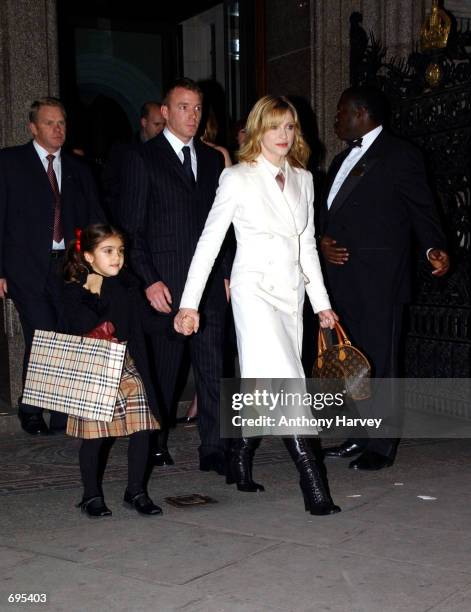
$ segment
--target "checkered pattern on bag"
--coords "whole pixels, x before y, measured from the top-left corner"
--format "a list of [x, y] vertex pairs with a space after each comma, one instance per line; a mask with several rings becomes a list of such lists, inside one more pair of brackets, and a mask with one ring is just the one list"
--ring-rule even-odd
[[127, 345], [110, 341], [58, 333], [49, 331], [36, 330], [34, 336], [23, 395], [23, 402], [34, 406], [94, 420], [111, 421], [113, 417]]
[[128, 436], [138, 431], [145, 430], [155, 430], [160, 428], [159, 423], [150, 410], [143, 382], [128, 351], [126, 355], [112, 422], [95, 421], [68, 415], [66, 434], [83, 439]]

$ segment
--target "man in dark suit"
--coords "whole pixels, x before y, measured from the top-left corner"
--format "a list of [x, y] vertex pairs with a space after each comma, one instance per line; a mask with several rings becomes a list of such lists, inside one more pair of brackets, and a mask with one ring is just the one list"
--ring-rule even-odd
[[[383, 127], [386, 109], [386, 103], [381, 93], [373, 88], [359, 87], [347, 89], [342, 95], [337, 108], [335, 130], [338, 137], [349, 144], [348, 148], [334, 159], [328, 172], [326, 195], [320, 211], [321, 249], [324, 259], [329, 292], [333, 305], [353, 344], [369, 356], [374, 377], [388, 379], [398, 377], [398, 350], [404, 306], [410, 300], [411, 235], [415, 233], [422, 256], [428, 258], [433, 275], [440, 276], [448, 272], [449, 258], [444, 249], [444, 239], [431, 193], [428, 186], [421, 154], [412, 146], [388, 133]], [[399, 439], [391, 437], [367, 438], [348, 439], [342, 446], [326, 449], [326, 457], [351, 457], [362, 454], [349, 464], [352, 469], [373, 470], [393, 465]], [[398, 407], [393, 398], [383, 393], [364, 407], [369, 416], [382, 417], [384, 423], [396, 423]]]
[[165, 128], [165, 120], [162, 115], [161, 110], [161, 103], [156, 101], [147, 101], [141, 106], [140, 116], [139, 129], [135, 134], [132, 142], [125, 143], [121, 142], [114, 143], [110, 150], [102, 175], [102, 182], [104, 193], [104, 204], [107, 215], [112, 222], [119, 225], [120, 214], [119, 209], [121, 201], [121, 190], [125, 161], [130, 151], [140, 144], [144, 143], [158, 135]]
[[[62, 257], [68, 241], [74, 238], [74, 230], [103, 219], [95, 186], [90, 171], [80, 160], [62, 151], [66, 134], [65, 111], [61, 102], [54, 98], [42, 98], [32, 104], [29, 116], [29, 126], [34, 139], [30, 143], [0, 150], [0, 297], [12, 299], [19, 314], [25, 342], [24, 376], [35, 329], [55, 330], [61, 305]], [[19, 415], [23, 429], [30, 434], [45, 434], [49, 431], [42, 417], [42, 409], [21, 403]], [[64, 429], [66, 415], [51, 413], [50, 429]]]
[[[179, 79], [170, 88], [161, 106], [166, 125], [164, 131], [128, 155], [123, 188], [121, 224], [128, 230], [131, 240], [131, 259], [134, 270], [142, 280], [148, 301], [158, 313], [161, 325], [153, 338], [156, 378], [163, 413], [166, 417], [155, 451], [155, 462], [159, 465], [174, 463], [167, 449], [168, 426], [175, 399], [177, 379], [183, 356], [185, 339], [173, 332], [173, 317], [177, 311], [190, 264], [209, 211], [214, 199], [219, 177], [223, 167], [223, 158], [217, 151], [194, 138], [201, 119], [202, 92], [190, 79]], [[200, 469], [225, 473], [224, 443], [219, 436], [219, 384], [222, 373], [224, 320], [227, 304], [228, 271], [226, 262], [217, 261], [203, 300], [204, 323], [200, 332], [188, 340], [198, 399], [198, 424], [201, 442], [200, 449]]]

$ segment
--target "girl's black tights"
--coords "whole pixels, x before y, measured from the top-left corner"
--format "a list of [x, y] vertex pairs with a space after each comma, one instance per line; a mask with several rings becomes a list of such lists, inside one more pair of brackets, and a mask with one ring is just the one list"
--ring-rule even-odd
[[[111, 448], [115, 442], [115, 438], [97, 438], [95, 439], [83, 439], [79, 454], [79, 461], [82, 480], [84, 488], [84, 499], [103, 495], [102, 484], [104, 473]], [[128, 450], [128, 492], [133, 495], [145, 490], [149, 452], [149, 439], [150, 431], [137, 431], [129, 437]]]

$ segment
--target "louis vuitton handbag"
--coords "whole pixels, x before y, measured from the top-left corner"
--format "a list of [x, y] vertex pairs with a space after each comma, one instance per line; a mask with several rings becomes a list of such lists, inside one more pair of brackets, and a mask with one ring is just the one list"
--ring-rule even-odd
[[114, 329], [108, 326], [103, 330], [94, 329], [91, 333], [100, 337], [85, 337], [40, 330], [35, 331], [23, 394], [23, 402], [39, 407], [89, 419], [108, 422], [113, 418], [126, 350], [126, 344], [102, 338], [104, 332], [112, 336]]
[[337, 343], [330, 346], [326, 342], [324, 330], [319, 329], [318, 340], [318, 354], [312, 372], [312, 377], [321, 380], [321, 386], [324, 390], [339, 391], [335, 386], [341, 384], [353, 400], [361, 400], [369, 398], [371, 394], [370, 378], [371, 374], [371, 366], [365, 355], [357, 348], [352, 345], [341, 325], [336, 321], [335, 330], [337, 338]]

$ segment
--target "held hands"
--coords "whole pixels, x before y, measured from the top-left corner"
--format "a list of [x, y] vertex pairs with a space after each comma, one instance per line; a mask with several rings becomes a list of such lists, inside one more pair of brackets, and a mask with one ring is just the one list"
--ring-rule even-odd
[[343, 247], [339, 247], [335, 246], [338, 242], [332, 238], [328, 236], [324, 236], [321, 238], [320, 245], [321, 251], [325, 259], [330, 263], [338, 265], [343, 265], [348, 261], [349, 255], [348, 250]]
[[145, 291], [147, 299], [152, 307], [159, 312], [167, 314], [171, 312], [172, 297], [168, 287], [162, 281], [158, 281], [149, 286]]
[[339, 318], [335, 312], [331, 309], [326, 310], [318, 312], [319, 321], [321, 328], [328, 328], [333, 329], [335, 325], [335, 322], [339, 320]]
[[428, 258], [430, 263], [434, 269], [431, 274], [438, 277], [444, 276], [448, 272], [450, 264], [449, 256], [445, 251], [438, 249], [432, 249], [428, 254]]
[[6, 298], [7, 296], [8, 291], [7, 282], [5, 278], [0, 278], [0, 298]]
[[102, 287], [103, 277], [98, 274], [91, 273], [87, 275], [87, 279], [84, 288], [95, 294], [100, 295], [101, 287]]
[[199, 314], [195, 309], [181, 308], [177, 314], [174, 319], [174, 328], [177, 332], [187, 336], [197, 332], [199, 328]]

